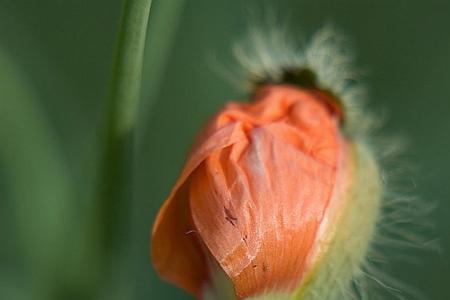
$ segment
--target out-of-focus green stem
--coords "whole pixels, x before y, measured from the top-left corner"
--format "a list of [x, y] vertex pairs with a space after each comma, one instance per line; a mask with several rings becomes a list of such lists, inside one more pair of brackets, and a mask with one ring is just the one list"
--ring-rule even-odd
[[148, 22], [151, 4], [152, 0], [125, 0], [120, 26], [116, 51], [113, 63], [111, 87], [110, 93], [105, 106], [105, 126], [103, 134], [103, 147], [99, 187], [96, 201], [98, 205], [94, 216], [96, 225], [95, 243], [98, 243], [97, 255], [101, 256], [100, 268], [101, 272], [105, 272], [104, 268], [108, 266], [108, 261], [120, 252], [117, 238], [124, 237], [124, 222], [126, 225], [126, 203], [131, 200], [130, 175], [131, 177], [133, 136], [136, 112], [140, 97], [144, 50]]
[[137, 143], [136, 148], [141, 149], [143, 140], [143, 136], [147, 123], [151, 117], [151, 111], [157, 100], [158, 93], [165, 74], [165, 68], [171, 53], [171, 49], [178, 30], [181, 14], [187, 1], [183, 0], [170, 1], [158, 1], [153, 3], [152, 10], [152, 17], [148, 33], [150, 37], [147, 41], [147, 46], [145, 52], [145, 57], [151, 58], [144, 61], [143, 79], [146, 83], [142, 90], [142, 99], [146, 99], [140, 105], [138, 113], [138, 118], [143, 126], [139, 126], [139, 130], [136, 134]]
[[107, 104], [108, 108], [108, 134], [117, 137], [125, 135], [132, 129], [135, 122], [135, 118], [136, 110], [140, 96], [141, 81], [145, 41], [150, 10], [152, 0], [125, 0], [122, 19], [119, 34], [115, 58], [113, 64], [111, 93]]

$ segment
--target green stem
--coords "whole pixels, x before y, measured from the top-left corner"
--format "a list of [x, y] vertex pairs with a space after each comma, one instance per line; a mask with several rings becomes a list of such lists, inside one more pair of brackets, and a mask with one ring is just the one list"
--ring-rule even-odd
[[127, 234], [128, 212], [127, 203], [132, 200], [131, 187], [132, 151], [136, 112], [140, 98], [142, 73], [145, 42], [151, 4], [152, 0], [125, 0], [115, 56], [113, 63], [111, 88], [105, 109], [106, 115], [103, 145], [104, 149], [101, 163], [99, 188], [96, 200], [97, 204], [94, 220], [95, 227], [94, 242], [98, 245], [94, 257], [99, 259], [99, 271], [102, 275], [113, 273], [108, 269], [122, 250], [120, 245], [127, 244], [123, 239]]
[[146, 35], [151, 3], [151, 0], [125, 0], [123, 13], [120, 30], [116, 55], [113, 65], [112, 84], [111, 92], [108, 103], [109, 128], [108, 133], [115, 137], [121, 137], [134, 128], [136, 109], [140, 96], [142, 69]]

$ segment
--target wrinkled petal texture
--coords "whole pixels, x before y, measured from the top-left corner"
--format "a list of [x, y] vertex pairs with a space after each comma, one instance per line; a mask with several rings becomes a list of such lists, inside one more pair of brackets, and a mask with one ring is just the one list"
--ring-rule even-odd
[[270, 290], [292, 290], [297, 287], [305, 271], [318, 229], [323, 219], [334, 189], [343, 140], [339, 132], [339, 114], [327, 100], [327, 96], [319, 91], [305, 90], [286, 85], [272, 85], [261, 88], [250, 103], [230, 103], [211, 120], [199, 138], [174, 189], [158, 215], [153, 232], [152, 248], [153, 262], [160, 274], [170, 281], [200, 297], [203, 286], [208, 283], [207, 255], [212, 255], [232, 281], [239, 299], [255, 295]]

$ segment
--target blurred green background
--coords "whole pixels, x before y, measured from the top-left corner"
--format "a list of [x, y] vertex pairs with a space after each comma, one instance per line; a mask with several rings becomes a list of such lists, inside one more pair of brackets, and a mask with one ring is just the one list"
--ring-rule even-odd
[[351, 38], [356, 49], [358, 66], [366, 70], [372, 109], [388, 116], [384, 132], [399, 133], [408, 138], [407, 161], [414, 162], [411, 171], [402, 164], [412, 183], [408, 192], [438, 204], [431, 216], [436, 226], [435, 235], [441, 242], [442, 251], [421, 253], [421, 263], [399, 262], [391, 266], [398, 278], [416, 287], [432, 300], [450, 300], [449, 280], [450, 276], [450, 184], [449, 180], [450, 158], [450, 1], [368, 1], [340, 1], [326, 0], [268, 1], [154, 0], [149, 27], [142, 96], [136, 137], [133, 196], [115, 220], [117, 241], [106, 255], [112, 260], [106, 269], [100, 268], [94, 232], [96, 224], [112, 220], [96, 220], [92, 213], [99, 157], [99, 126], [105, 97], [108, 91], [109, 76], [122, 4], [122, 0], [0, 0], [0, 299], [192, 299], [187, 295], [158, 279], [149, 262], [148, 248], [150, 228], [157, 210], [175, 181], [193, 137], [206, 118], [227, 100], [242, 97], [241, 93], [219, 75], [210, 57], [214, 57], [225, 66], [232, 65], [231, 46], [245, 31], [248, 18], [272, 9], [289, 22], [293, 32], [311, 33], [325, 23], [333, 23]]

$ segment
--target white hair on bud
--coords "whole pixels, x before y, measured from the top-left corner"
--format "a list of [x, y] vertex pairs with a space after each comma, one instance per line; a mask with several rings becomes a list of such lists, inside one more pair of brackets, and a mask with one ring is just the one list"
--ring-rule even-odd
[[390, 274], [390, 263], [394, 262], [421, 263], [418, 254], [424, 251], [439, 251], [439, 244], [437, 240], [429, 237], [434, 237], [434, 224], [428, 217], [435, 208], [435, 202], [408, 195], [415, 184], [410, 171], [411, 167], [401, 155], [405, 152], [406, 144], [399, 138], [387, 138], [372, 132], [371, 136], [367, 136], [364, 142], [370, 144], [382, 172], [381, 176], [384, 188], [381, 212], [377, 221], [375, 234], [371, 241], [370, 247], [365, 261], [361, 267], [361, 275], [354, 279], [355, 285], [361, 285], [363, 281], [367, 290], [380, 292], [361, 297], [356, 299], [403, 299], [407, 300], [416, 299], [420, 300], [427, 299], [417, 288], [402, 282]]
[[364, 108], [366, 96], [365, 89], [357, 82], [361, 73], [352, 66], [353, 56], [346, 44], [348, 44], [348, 40], [331, 26], [327, 26], [318, 31], [308, 43], [297, 41], [287, 34], [287, 30], [282, 27], [271, 27], [267, 28], [252, 26], [246, 38], [233, 46], [233, 52], [241, 68], [240, 72], [244, 80], [239, 80], [240, 84], [245, 81], [245, 90], [253, 90], [257, 84], [263, 82], [282, 83], [284, 73], [288, 70], [310, 70], [316, 77], [317, 87], [323, 90], [332, 92], [339, 100], [344, 109], [345, 115], [345, 127], [348, 132], [353, 135], [370, 130], [374, 125], [372, 118], [364, 112]]
[[[342, 35], [337, 33], [330, 25], [320, 30], [306, 43], [293, 39], [285, 28], [276, 25], [267, 28], [252, 26], [247, 37], [233, 47], [233, 51], [240, 68], [240, 76], [231, 76], [246, 91], [253, 92], [259, 84], [274, 83], [283, 83], [284, 75], [287, 70], [309, 70], [315, 75], [316, 87], [332, 94], [341, 103], [344, 113], [344, 131], [350, 139], [370, 150], [380, 171], [382, 186], [382, 198], [380, 212], [377, 217], [376, 230], [370, 238], [369, 250], [364, 261], [349, 261], [353, 270], [353, 280], [351, 284], [335, 278], [337, 287], [340, 291], [330, 298], [319, 300], [338, 300], [357, 299], [361, 300], [384, 299], [425, 299], [415, 289], [402, 283], [390, 276], [386, 266], [395, 259], [405, 259], [407, 251], [411, 249], [435, 249], [436, 242], [428, 239], [432, 225], [425, 220], [433, 205], [413, 197], [403, 197], [404, 192], [393, 189], [398, 184], [398, 179], [409, 178], [391, 171], [401, 169], [397, 154], [401, 148], [398, 140], [388, 140], [382, 137], [376, 137], [375, 133], [381, 122], [366, 111], [366, 96], [365, 89], [359, 81], [361, 73], [352, 66], [353, 56], [348, 47], [348, 40]], [[318, 299], [323, 293], [313, 291], [310, 299]], [[266, 299], [272, 299], [269, 294]]]

